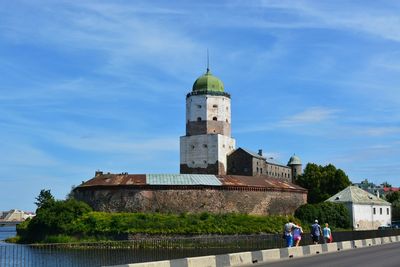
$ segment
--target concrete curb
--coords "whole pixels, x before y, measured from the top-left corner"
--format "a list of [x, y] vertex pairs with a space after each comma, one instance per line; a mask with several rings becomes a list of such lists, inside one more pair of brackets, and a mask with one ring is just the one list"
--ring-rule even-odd
[[228, 254], [186, 258], [180, 259], [150, 262], [108, 266], [109, 267], [224, 267], [250, 265], [254, 263], [275, 261], [283, 259], [294, 258], [332, 252], [378, 245], [400, 241], [400, 236], [392, 236], [390, 237], [375, 238], [369, 239], [347, 241], [325, 244], [312, 245], [296, 247], [275, 249], [264, 250], [248, 252], [232, 253]]

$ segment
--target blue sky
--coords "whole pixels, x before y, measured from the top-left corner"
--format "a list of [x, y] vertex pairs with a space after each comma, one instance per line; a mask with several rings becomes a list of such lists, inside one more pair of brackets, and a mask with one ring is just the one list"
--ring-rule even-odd
[[179, 137], [185, 133], [185, 98], [196, 78], [206, 71], [206, 49], [210, 49], [210, 71], [224, 82], [225, 88], [232, 96], [232, 132], [238, 146], [256, 151], [261, 147], [265, 154], [285, 163], [293, 153], [301, 157], [303, 163], [332, 164], [345, 171], [354, 183], [367, 178], [376, 183], [387, 181], [399, 187], [400, 169], [400, 26], [400, 1], [209, 1], [41, 1], [2, 0], [0, 7], [0, 210], [18, 209], [35, 210], [34, 199], [42, 188], [50, 189], [57, 198], [63, 199], [71, 187], [91, 178], [96, 170], [136, 173], [179, 173]]

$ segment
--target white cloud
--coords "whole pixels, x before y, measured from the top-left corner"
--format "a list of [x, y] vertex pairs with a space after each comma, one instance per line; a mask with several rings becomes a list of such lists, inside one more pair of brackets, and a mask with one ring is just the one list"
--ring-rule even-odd
[[396, 8], [391, 8], [386, 5], [372, 5], [365, 4], [365, 5], [356, 4], [346, 1], [337, 1], [333, 2], [321, 1], [277, 1], [264, 0], [261, 6], [267, 9], [272, 8], [284, 10], [292, 15], [296, 15], [299, 19], [300, 23], [296, 20], [292, 23], [286, 23], [288, 28], [291, 24], [294, 29], [299, 27], [308, 28], [324, 28], [344, 29], [366, 33], [386, 39], [400, 42], [400, 28], [396, 26], [400, 24], [400, 16]]
[[371, 136], [381, 136], [396, 135], [400, 134], [400, 127], [388, 126], [384, 127], [368, 127], [360, 131], [360, 134], [365, 134]]
[[330, 121], [334, 119], [336, 114], [340, 111], [340, 110], [321, 107], [311, 107], [299, 113], [282, 120], [280, 123], [280, 126], [287, 127], [299, 126], [303, 125], [314, 124], [318, 124], [322, 122]]

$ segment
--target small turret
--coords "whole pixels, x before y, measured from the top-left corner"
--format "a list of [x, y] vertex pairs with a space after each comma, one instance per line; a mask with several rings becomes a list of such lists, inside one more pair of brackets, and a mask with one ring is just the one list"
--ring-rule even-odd
[[302, 164], [300, 158], [294, 154], [289, 160], [288, 164], [286, 165], [289, 166], [291, 168], [292, 172], [292, 182], [295, 182], [298, 176], [302, 174]]

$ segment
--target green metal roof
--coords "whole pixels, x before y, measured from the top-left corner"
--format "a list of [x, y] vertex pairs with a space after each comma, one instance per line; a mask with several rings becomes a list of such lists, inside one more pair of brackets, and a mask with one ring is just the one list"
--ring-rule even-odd
[[222, 184], [220, 180], [214, 175], [198, 174], [146, 174], [146, 180], [147, 184], [152, 185], [206, 185], [221, 186]]
[[194, 83], [192, 89], [193, 92], [199, 92], [197, 93], [204, 92], [202, 93], [213, 92], [224, 92], [224, 86], [221, 80], [218, 78], [212, 75], [209, 69], [207, 69], [207, 72], [203, 75], [198, 78]]
[[390, 203], [372, 194], [371, 194], [364, 190], [356, 186], [348, 186], [348, 187], [326, 200], [326, 201], [339, 203], [343, 203], [348, 202], [346, 203], [363, 204], [386, 205], [391, 205]]

